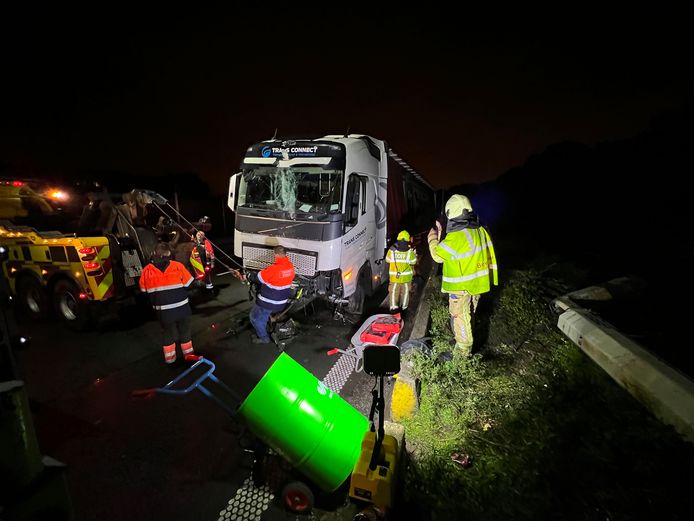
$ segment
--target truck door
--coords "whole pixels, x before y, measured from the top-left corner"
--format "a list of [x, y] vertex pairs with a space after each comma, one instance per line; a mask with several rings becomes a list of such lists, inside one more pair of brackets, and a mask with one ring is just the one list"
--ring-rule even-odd
[[[373, 216], [373, 203], [368, 205], [368, 193], [369, 185], [367, 176], [354, 173], [348, 177], [345, 204], [345, 208], [343, 244], [340, 266], [342, 271], [344, 292], [345, 298], [353, 294], [358, 281], [359, 271], [369, 257], [368, 248], [372, 248], [370, 255], [373, 255], [373, 246], [375, 235], [375, 220]], [[369, 219], [368, 207], [371, 207], [371, 218]]]

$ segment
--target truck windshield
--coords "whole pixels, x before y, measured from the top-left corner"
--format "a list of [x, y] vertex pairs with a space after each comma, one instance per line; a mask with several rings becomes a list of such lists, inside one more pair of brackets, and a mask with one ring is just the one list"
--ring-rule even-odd
[[266, 167], [261, 167], [252, 169], [244, 170], [239, 189], [239, 207], [264, 209], [289, 212], [291, 214], [301, 213], [316, 214], [339, 213], [342, 190], [343, 172], [336, 170], [326, 170], [320, 167], [296, 167], [288, 168]]

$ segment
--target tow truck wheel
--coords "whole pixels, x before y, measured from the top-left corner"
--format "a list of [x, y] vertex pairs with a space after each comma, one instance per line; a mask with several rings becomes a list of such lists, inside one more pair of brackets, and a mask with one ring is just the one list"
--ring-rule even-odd
[[25, 276], [17, 281], [17, 293], [19, 305], [22, 311], [33, 318], [45, 318], [49, 307], [46, 295], [38, 280], [31, 277]]
[[282, 491], [282, 496], [285, 506], [292, 512], [298, 514], [302, 514], [310, 512], [314, 504], [314, 496], [310, 488], [304, 483], [300, 481], [295, 481], [287, 484]]
[[66, 280], [60, 280], [55, 285], [53, 291], [53, 299], [54, 307], [60, 319], [71, 329], [80, 330], [85, 328], [89, 321], [89, 311], [86, 303], [80, 299], [80, 293], [79, 289], [73, 282]]

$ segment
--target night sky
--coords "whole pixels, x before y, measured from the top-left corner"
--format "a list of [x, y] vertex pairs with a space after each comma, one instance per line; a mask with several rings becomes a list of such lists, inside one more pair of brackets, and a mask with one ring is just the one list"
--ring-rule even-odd
[[644, 11], [629, 19], [584, 9], [587, 22], [579, 23], [569, 14], [548, 13], [556, 18], [537, 30], [518, 22], [511, 30], [486, 31], [471, 17], [440, 11], [434, 13], [367, 10], [347, 16], [338, 10], [301, 8], [287, 4], [280, 8], [238, 9], [233, 16], [210, 12], [124, 13], [50, 12], [4, 13], [1, 37], [0, 174], [45, 175], [92, 170], [117, 170], [143, 175], [197, 172], [221, 195], [249, 144], [278, 135], [345, 133], [347, 129], [385, 139], [405, 159], [438, 187], [491, 180], [553, 143], [569, 140], [591, 143], [630, 136], [646, 128], [654, 114], [691, 103], [693, 88], [691, 60], [692, 35], [682, 14]]

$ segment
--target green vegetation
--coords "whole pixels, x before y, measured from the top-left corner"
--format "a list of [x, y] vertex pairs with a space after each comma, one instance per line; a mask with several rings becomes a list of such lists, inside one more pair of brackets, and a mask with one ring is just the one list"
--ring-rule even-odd
[[[476, 353], [471, 359], [455, 357], [450, 361], [442, 361], [438, 355], [451, 350], [453, 338], [449, 329], [447, 303], [443, 295], [433, 297], [430, 332], [433, 338], [434, 356], [412, 355], [415, 373], [422, 383], [421, 408], [416, 417], [406, 423], [407, 443], [410, 458], [403, 487], [404, 512], [409, 518], [426, 519], [516, 520], [521, 519], [691, 519], [694, 503], [688, 475], [694, 466], [694, 446], [681, 440], [672, 429], [662, 424], [606, 375], [555, 327], [556, 318], [547, 305], [552, 296], [566, 290], [566, 286], [536, 271], [507, 272], [504, 285], [483, 299], [477, 314]], [[472, 464], [468, 469], [451, 460], [452, 452], [471, 455]]]

